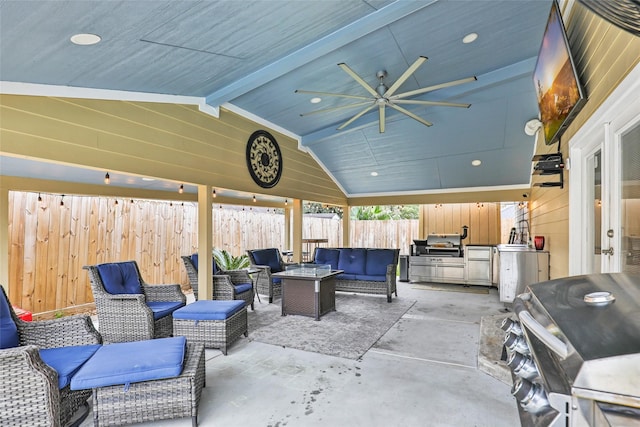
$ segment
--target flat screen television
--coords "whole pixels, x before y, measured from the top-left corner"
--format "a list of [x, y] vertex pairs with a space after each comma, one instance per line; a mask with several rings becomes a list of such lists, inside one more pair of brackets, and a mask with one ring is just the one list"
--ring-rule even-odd
[[533, 76], [544, 137], [547, 145], [554, 144], [566, 129], [586, 101], [583, 88], [580, 83], [572, 57], [563, 22], [555, 0], [552, 4], [543, 39], [539, 52]]

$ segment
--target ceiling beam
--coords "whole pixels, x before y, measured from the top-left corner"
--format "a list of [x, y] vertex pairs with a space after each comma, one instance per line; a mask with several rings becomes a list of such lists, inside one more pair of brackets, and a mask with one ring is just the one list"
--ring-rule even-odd
[[217, 107], [294, 70], [318, 58], [342, 47], [364, 36], [428, 6], [438, 1], [421, 2], [409, 0], [398, 0], [350, 24], [345, 26], [322, 38], [238, 80], [224, 88], [210, 94], [206, 98], [206, 103], [212, 106]]

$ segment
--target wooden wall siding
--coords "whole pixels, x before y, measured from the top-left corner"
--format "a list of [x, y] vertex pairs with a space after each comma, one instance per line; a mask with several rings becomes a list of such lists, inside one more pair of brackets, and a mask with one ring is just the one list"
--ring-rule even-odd
[[[562, 137], [561, 151], [565, 160], [569, 152], [568, 147], [570, 139], [598, 108], [624, 78], [640, 61], [640, 37], [636, 37], [602, 20], [576, 1], [569, 18], [564, 17], [576, 67], [586, 90], [588, 101]], [[530, 210], [532, 235], [545, 235], [545, 249], [551, 252], [551, 279], [567, 276], [569, 271], [569, 205], [568, 172], [564, 171], [565, 189], [532, 187]], [[547, 146], [538, 138], [536, 154], [556, 152], [558, 145]], [[540, 182], [546, 177], [534, 177], [533, 183]]]
[[474, 204], [456, 204], [430, 205], [421, 205], [422, 214], [424, 219], [424, 228], [421, 235], [425, 237], [432, 233], [443, 234], [462, 233], [462, 225], [468, 225], [468, 236], [463, 243], [468, 244], [496, 244], [501, 243], [500, 204], [492, 203], [483, 203], [479, 208]]
[[121, 101], [9, 95], [0, 95], [0, 135], [3, 153], [117, 172], [145, 175], [180, 183], [200, 184], [252, 193], [259, 193], [342, 205], [346, 205], [346, 196], [310, 155], [298, 149], [298, 142], [292, 138], [271, 130], [280, 145], [284, 160], [283, 172], [279, 185], [271, 189], [262, 189], [253, 182], [247, 169], [245, 157], [246, 143], [251, 133], [264, 127], [222, 108], [219, 119], [201, 112], [195, 106]]
[[[188, 280], [180, 256], [190, 254], [198, 250], [197, 207], [195, 203], [174, 203], [163, 201], [135, 200], [118, 198], [67, 196], [41, 194], [42, 201], [38, 201], [38, 193], [9, 191], [9, 290], [13, 304], [35, 313], [49, 312], [93, 302], [87, 273], [82, 269], [84, 265], [136, 259], [146, 283], [180, 283], [187, 290]], [[212, 218], [214, 247], [227, 250], [234, 255], [244, 254], [246, 249], [274, 247], [284, 249], [284, 215], [270, 212], [224, 208], [214, 205]], [[418, 220], [397, 221], [350, 221], [352, 247], [395, 247], [407, 254], [411, 239], [417, 238]], [[342, 220], [304, 216], [303, 238], [328, 238], [327, 246], [341, 247]]]

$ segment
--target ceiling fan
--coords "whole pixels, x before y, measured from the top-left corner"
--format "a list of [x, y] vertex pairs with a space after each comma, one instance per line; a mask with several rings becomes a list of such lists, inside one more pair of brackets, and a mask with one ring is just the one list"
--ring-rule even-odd
[[318, 110], [301, 114], [301, 117], [360, 106], [366, 107], [337, 128], [340, 131], [377, 106], [379, 115], [379, 133], [385, 133], [385, 107], [390, 107], [410, 117], [427, 126], [432, 126], [431, 122], [427, 121], [399, 105], [404, 104], [457, 107], [468, 108], [472, 104], [454, 103], [450, 102], [407, 99], [412, 96], [477, 80], [475, 76], [401, 93], [395, 94], [399, 87], [429, 58], [421, 56], [389, 87], [383, 82], [387, 75], [385, 69], [376, 73], [379, 83], [376, 89], [372, 87], [343, 62], [337, 65], [369, 92], [372, 96], [363, 96], [303, 90], [296, 90], [295, 93], [330, 96], [355, 99], [360, 101], [349, 104]]

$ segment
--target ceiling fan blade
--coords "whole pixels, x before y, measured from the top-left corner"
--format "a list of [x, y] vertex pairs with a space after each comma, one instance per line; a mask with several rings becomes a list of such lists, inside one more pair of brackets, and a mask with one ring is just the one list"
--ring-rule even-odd
[[407, 92], [402, 93], [391, 97], [392, 100], [400, 99], [432, 91], [439, 89], [453, 86], [469, 82], [476, 81], [477, 77], [473, 76], [471, 77], [462, 79], [440, 84], [427, 87]]
[[301, 117], [303, 117], [320, 113], [324, 113], [334, 111], [345, 109], [368, 104], [372, 102], [369, 98], [367, 101], [354, 103], [340, 106], [332, 107], [300, 114]]
[[349, 125], [366, 113], [375, 107], [376, 103], [374, 102], [369, 106], [364, 109], [359, 113], [354, 116], [346, 122], [341, 125], [336, 129], [341, 130]]
[[411, 104], [422, 105], [439, 106], [458, 107], [465, 108], [469, 108], [472, 104], [462, 103], [457, 103], [438, 101], [413, 100], [397, 99], [399, 100], [393, 100], [393, 103], [400, 104]]
[[393, 108], [402, 113], [429, 127], [433, 125], [432, 123], [425, 120], [411, 112], [397, 105], [396, 105], [389, 103], [388, 105], [392, 108]]
[[339, 63], [338, 66], [344, 70], [348, 74], [362, 86], [371, 94], [376, 98], [380, 98], [380, 95], [376, 92], [374, 88], [373, 88], [357, 74], [352, 70], [344, 63]]
[[366, 100], [370, 100], [370, 97], [361, 96], [355, 95], [342, 94], [325, 92], [314, 91], [300, 90], [295, 90], [294, 94], [295, 93], [308, 94], [315, 95], [330, 96], [348, 98], [361, 99]]
[[379, 105], [378, 103], [379, 109], [379, 133], [384, 133], [385, 131], [385, 105], [384, 103], [380, 103]]
[[393, 95], [400, 86], [417, 70], [417, 68], [421, 66], [428, 58], [421, 55], [393, 84], [385, 93], [383, 97], [387, 98]]

